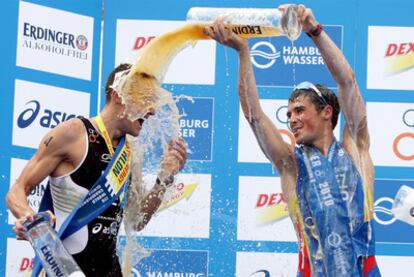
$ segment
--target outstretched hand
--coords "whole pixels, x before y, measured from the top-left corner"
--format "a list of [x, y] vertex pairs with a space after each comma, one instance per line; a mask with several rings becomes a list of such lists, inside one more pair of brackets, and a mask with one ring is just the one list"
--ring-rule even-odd
[[[314, 30], [317, 26], [318, 22], [315, 18], [311, 9], [306, 7], [302, 4], [298, 5], [297, 6], [297, 14], [298, 20], [302, 27], [302, 31], [307, 32]], [[284, 11], [289, 5], [290, 4], [285, 4], [278, 7], [279, 10]]]
[[[30, 213], [17, 219], [14, 226], [13, 227], [13, 231], [16, 235], [16, 239], [19, 240], [27, 240], [25, 233], [27, 231], [23, 224], [26, 220], [33, 221], [34, 219], [34, 213]], [[50, 223], [53, 227], [55, 224], [56, 219], [54, 214], [49, 210], [46, 212], [49, 214], [50, 218]]]
[[181, 137], [176, 140], [171, 140], [165, 152], [161, 163], [162, 171], [160, 172], [161, 178], [165, 178], [176, 175], [181, 169], [185, 166], [187, 158], [187, 147], [185, 141]]
[[240, 37], [235, 34], [232, 30], [232, 25], [230, 21], [225, 22], [223, 17], [221, 16], [216, 19], [212, 25], [204, 28], [204, 33], [223, 45], [228, 46], [238, 51], [242, 50], [243, 48], [247, 48], [248, 46], [247, 40]]

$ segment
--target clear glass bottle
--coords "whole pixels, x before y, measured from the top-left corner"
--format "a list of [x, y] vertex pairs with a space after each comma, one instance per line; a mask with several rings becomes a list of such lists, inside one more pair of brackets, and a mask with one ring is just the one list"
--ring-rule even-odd
[[253, 37], [260, 37], [279, 36], [284, 35], [293, 41], [297, 39], [301, 33], [302, 29], [297, 16], [297, 5], [290, 5], [283, 11], [278, 9], [242, 8], [224, 8], [202, 7], [194, 7], [189, 10], [187, 14], [187, 21], [195, 23], [211, 23], [219, 16], [223, 16], [225, 20], [231, 20], [233, 27], [233, 32], [242, 37], [248, 38]]
[[404, 185], [402, 186], [401, 186], [395, 197], [392, 208], [392, 212], [396, 218], [400, 220], [409, 224], [414, 225], [414, 189], [410, 187]]
[[42, 212], [35, 215], [33, 220], [26, 220], [23, 224], [26, 229], [25, 235], [31, 244], [37, 256], [40, 260], [48, 276], [53, 277], [60, 277], [64, 276], [75, 277], [85, 277], [81, 270], [73, 258], [68, 252], [54, 229], [50, 224], [50, 219], [49, 214], [45, 212]]

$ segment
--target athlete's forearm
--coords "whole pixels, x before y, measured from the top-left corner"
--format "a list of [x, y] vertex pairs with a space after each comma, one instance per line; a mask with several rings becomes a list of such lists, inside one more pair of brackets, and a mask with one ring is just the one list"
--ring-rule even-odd
[[257, 119], [261, 115], [262, 111], [259, 100], [257, 89], [256, 82], [250, 57], [250, 52], [247, 44], [238, 51], [239, 57], [239, 70], [238, 91], [240, 102], [243, 112], [245, 116], [250, 123], [253, 119]]
[[140, 211], [138, 213], [142, 215], [142, 219], [139, 223], [138, 221], [137, 228], [136, 226], [137, 231], [141, 231], [148, 223], [152, 217], [158, 209], [162, 202], [162, 199], [166, 190], [166, 188], [162, 186], [157, 183], [158, 184], [155, 184], [153, 188], [146, 196], [143, 200], [140, 206]]
[[24, 189], [20, 189], [20, 187], [16, 184], [15, 184], [6, 195], [6, 203], [9, 209], [16, 218], [20, 218], [35, 213], [33, 210], [29, 205], [27, 201], [27, 195]]
[[338, 84], [338, 98], [340, 105], [350, 129], [352, 137], [355, 137], [359, 129], [361, 129], [365, 123], [366, 119], [366, 110], [364, 102], [359, 90], [355, 77], [355, 75], [351, 67], [342, 52], [323, 30], [318, 36], [313, 36], [312, 39], [320, 51], [326, 65], [334, 78]]

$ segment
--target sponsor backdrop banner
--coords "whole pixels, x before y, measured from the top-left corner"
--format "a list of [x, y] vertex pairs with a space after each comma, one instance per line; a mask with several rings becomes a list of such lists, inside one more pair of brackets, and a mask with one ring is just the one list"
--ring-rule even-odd
[[[236, 52], [206, 39], [186, 48], [172, 61], [164, 77], [164, 88], [174, 94], [181, 116], [179, 120], [180, 133], [189, 145], [188, 165], [164, 200], [158, 213], [143, 231], [138, 234], [139, 241], [153, 253], [133, 268], [132, 276], [167, 276], [194, 277], [217, 276], [295, 276], [298, 250], [295, 233], [286, 209], [286, 202], [281, 190], [280, 177], [263, 155], [240, 109], [237, 93], [238, 65]], [[2, 200], [38, 146], [45, 133], [61, 122], [75, 117], [96, 115], [104, 103], [103, 93], [99, 93], [112, 69], [121, 62], [133, 63], [147, 44], [161, 34], [183, 25], [188, 10], [193, 6], [271, 8], [280, 5], [282, 1], [214, 0], [146, 1], [124, 0], [85, 1], [75, 0], [52, 1], [48, 0], [12, 1], [0, 2], [0, 18], [4, 40], [0, 47], [0, 124], [0, 196]], [[390, 211], [394, 195], [403, 184], [414, 188], [414, 25], [411, 12], [414, 8], [414, 1], [393, 0], [390, 12], [390, 1], [382, 0], [317, 1], [303, 0], [304, 4], [310, 7], [336, 45], [342, 50], [356, 72], [356, 77], [367, 106], [372, 158], [376, 167], [375, 190], [375, 225], [379, 266], [384, 276], [405, 276], [414, 261], [414, 227], [394, 218]], [[284, 37], [250, 39], [249, 45], [261, 103], [267, 116], [282, 130], [286, 143], [295, 143], [286, 122], [287, 100], [295, 84], [305, 80], [325, 85], [336, 91], [337, 87], [325, 66], [320, 53], [308, 37], [303, 34], [293, 43]], [[3, 199], [0, 207], [0, 276], [27, 276], [32, 266], [33, 252], [27, 242], [17, 241], [11, 230], [15, 219], [8, 211]], [[29, 203], [36, 210], [45, 187], [46, 179], [30, 194]], [[340, 139], [343, 119], [334, 133]], [[124, 233], [121, 234], [120, 248], [124, 247]], [[102, 4], [106, 7], [102, 26]]]
[[[0, 84], [1, 89], [0, 104], [0, 123], [2, 127], [0, 134], [0, 223], [0, 276], [28, 276], [31, 270], [34, 253], [29, 243], [25, 241], [17, 241], [11, 230], [16, 218], [6, 209], [5, 199], [6, 193], [19, 175], [27, 161], [32, 157], [45, 134], [61, 122], [77, 117], [95, 116], [99, 105], [99, 62], [100, 54], [102, 5], [101, 1], [64, 0], [60, 1], [31, 0], [25, 1], [13, 0], [0, 2], [0, 24], [2, 31], [3, 42], [0, 46]], [[29, 194], [28, 202], [33, 209], [37, 210], [46, 185], [46, 179]]]

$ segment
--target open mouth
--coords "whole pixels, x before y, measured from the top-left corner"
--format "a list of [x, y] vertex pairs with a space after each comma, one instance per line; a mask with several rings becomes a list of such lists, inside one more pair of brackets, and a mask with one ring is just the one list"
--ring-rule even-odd
[[139, 117], [138, 122], [140, 126], [141, 127], [142, 127], [145, 120], [146, 119], [140, 118]]

